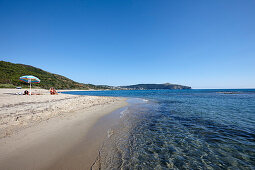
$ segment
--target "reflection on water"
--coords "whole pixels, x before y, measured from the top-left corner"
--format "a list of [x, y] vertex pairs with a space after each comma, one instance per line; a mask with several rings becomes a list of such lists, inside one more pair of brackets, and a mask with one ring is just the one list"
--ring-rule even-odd
[[[254, 89], [247, 92], [239, 90], [239, 94], [217, 93], [214, 91], [173, 91], [162, 90], [160, 91], [126, 92], [114, 92], [119, 94], [119, 96], [138, 97], [146, 100], [135, 99], [130, 101], [130, 106], [121, 113], [121, 120], [118, 126], [113, 127], [110, 131], [109, 137], [105, 142], [100, 154], [98, 161], [98, 165], [103, 169], [202, 169], [254, 169], [255, 165], [255, 98]], [[100, 95], [105, 95], [105, 91]]]

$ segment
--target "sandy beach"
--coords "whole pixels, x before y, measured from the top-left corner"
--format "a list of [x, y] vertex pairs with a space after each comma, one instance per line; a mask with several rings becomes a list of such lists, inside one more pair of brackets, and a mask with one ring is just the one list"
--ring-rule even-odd
[[15, 93], [22, 91], [17, 89], [0, 89], [0, 154], [0, 169], [85, 169], [89, 169], [95, 160], [99, 149], [107, 133], [107, 131], [114, 119], [107, 117], [110, 113], [126, 105], [125, 99], [121, 98], [71, 95], [65, 94], [53, 95], [49, 95], [49, 91], [40, 89], [32, 91], [42, 94], [29, 96], [21, 95], [15, 95]]

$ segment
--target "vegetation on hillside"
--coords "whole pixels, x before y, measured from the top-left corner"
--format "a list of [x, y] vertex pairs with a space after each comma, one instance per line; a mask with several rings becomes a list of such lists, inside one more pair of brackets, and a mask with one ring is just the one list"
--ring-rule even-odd
[[121, 88], [125, 88], [131, 90], [145, 90], [160, 89], [191, 89], [191, 87], [187, 86], [180, 85], [174, 84], [167, 83], [163, 84], [141, 84], [126, 86], [120, 86]]
[[54, 87], [58, 89], [105, 89], [105, 87], [97, 86], [96, 85], [79, 83], [72, 80], [63, 76], [56, 74], [50, 73], [41, 69], [32, 66], [21, 64], [15, 64], [10, 62], [0, 61], [0, 88], [13, 88], [17, 86], [26, 87], [28, 87], [28, 84], [19, 80], [19, 77], [26, 75], [32, 75], [37, 77], [42, 81], [38, 84], [34, 83], [33, 87], [48, 89], [51, 87]]

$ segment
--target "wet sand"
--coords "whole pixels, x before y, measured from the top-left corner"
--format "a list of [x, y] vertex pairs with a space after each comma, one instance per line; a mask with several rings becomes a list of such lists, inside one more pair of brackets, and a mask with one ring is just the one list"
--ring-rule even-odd
[[[97, 160], [98, 155], [104, 141], [110, 136], [111, 132], [111, 128], [115, 126], [118, 122], [120, 119], [120, 113], [123, 109], [123, 107], [120, 109], [118, 109], [113, 112], [102, 117], [91, 127], [86, 135], [83, 140], [82, 140], [78, 143], [71, 149], [67, 153], [62, 155], [60, 159], [59, 159], [47, 169], [53, 170], [54, 169], [68, 170], [71, 169], [91, 169], [92, 167]], [[93, 170], [99, 169], [96, 164], [95, 166], [93, 166]]]

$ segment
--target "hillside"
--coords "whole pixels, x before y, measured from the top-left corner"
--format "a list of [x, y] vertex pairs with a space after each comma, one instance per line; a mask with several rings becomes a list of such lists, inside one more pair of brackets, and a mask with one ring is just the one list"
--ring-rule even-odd
[[90, 84], [84, 84], [76, 82], [70, 79], [60, 75], [51, 73], [35, 67], [27, 65], [21, 64], [15, 64], [10, 62], [0, 61], [0, 87], [12, 88], [13, 87], [19, 86], [24, 87], [28, 87], [28, 84], [19, 80], [19, 77], [26, 75], [32, 75], [37, 77], [42, 81], [38, 84], [33, 84], [33, 87], [36, 87], [48, 89], [51, 87], [54, 87], [58, 89], [105, 89], [105, 87], [98, 86]]
[[160, 89], [191, 89], [191, 87], [187, 86], [173, 84], [167, 83], [163, 84], [141, 84], [126, 86], [120, 86], [120, 88], [123, 88], [131, 90], [145, 90]]

